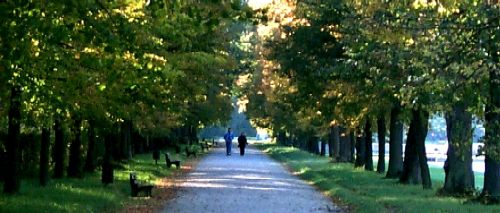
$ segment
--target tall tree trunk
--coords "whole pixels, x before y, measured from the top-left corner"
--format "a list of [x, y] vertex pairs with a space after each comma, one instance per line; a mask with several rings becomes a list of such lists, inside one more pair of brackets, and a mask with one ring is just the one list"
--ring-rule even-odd
[[331, 126], [329, 129], [328, 136], [327, 141], [328, 139], [328, 148], [329, 154], [328, 154], [330, 158], [331, 158], [335, 161], [336, 160], [334, 156], [333, 149], [334, 151], [333, 145], [334, 147], [333, 142], [334, 144], [333, 139], [333, 128], [335, 128]]
[[402, 173], [403, 167], [403, 123], [400, 117], [401, 111], [401, 106], [397, 103], [391, 110], [390, 124], [389, 155], [389, 161], [387, 173], [385, 178], [399, 178], [401, 173]]
[[323, 139], [321, 141], [321, 147], [320, 154], [321, 156], [325, 156], [326, 154], [326, 141], [327, 140]]
[[54, 128], [55, 134], [55, 140], [53, 149], [54, 171], [54, 178], [59, 179], [57, 178], [62, 178], [64, 175], [64, 161], [66, 149], [65, 150], [64, 134], [63, 127], [61, 121], [61, 119], [58, 115], [55, 120]]
[[84, 169], [87, 172], [94, 172], [95, 170], [95, 144], [96, 140], [95, 129], [95, 125], [94, 121], [90, 120], [89, 122], [88, 137], [88, 144], [86, 158]]
[[39, 153], [40, 139], [36, 133], [32, 132], [25, 134], [21, 134], [21, 148], [20, 153], [21, 161], [21, 172], [22, 170], [21, 176], [32, 177], [36, 177], [38, 168], [37, 166], [39, 162]]
[[101, 182], [106, 185], [112, 183], [113, 183], [114, 175], [113, 159], [112, 155], [113, 151], [113, 143], [115, 142], [115, 138], [116, 136], [111, 133], [106, 133], [105, 142], [105, 147], [103, 159], [102, 168]]
[[341, 162], [351, 162], [351, 142], [350, 135], [344, 127], [339, 127], [339, 134], [340, 132], [339, 142], [340, 146], [339, 151], [339, 157], [338, 161]]
[[39, 182], [41, 186], [46, 186], [47, 182], [48, 182], [49, 172], [49, 157], [50, 137], [50, 129], [48, 128], [42, 128], [41, 141], [40, 153], [39, 172]]
[[[489, 68], [489, 102], [487, 105], [486, 114], [485, 161], [485, 167], [483, 191], [480, 196], [482, 198], [487, 202], [500, 202], [500, 95], [500, 70], [498, 66]], [[490, 40], [486, 43], [487, 49], [491, 56], [492, 61], [498, 65], [500, 62], [500, 57], [498, 53], [498, 38], [490, 38]], [[496, 1], [488, 1], [487, 6], [490, 11], [495, 11], [489, 13], [489, 19], [492, 23], [494, 19], [498, 19], [498, 9], [494, 6], [500, 2]], [[491, 28], [488, 32], [488, 34], [493, 35], [499, 29]]]
[[425, 147], [425, 139], [427, 134], [428, 128], [428, 123], [429, 113], [421, 109], [412, 109], [412, 118], [408, 135], [407, 144], [405, 151], [405, 156], [403, 166], [403, 172], [399, 182], [406, 183], [416, 183], [421, 182], [425, 190], [431, 188], [430, 172], [428, 167], [426, 154]]
[[351, 163], [355, 163], [355, 149], [356, 139], [354, 131], [350, 131], [349, 135], [350, 143], [349, 142], [350, 150], [350, 156], [349, 156]]
[[383, 114], [378, 117], [377, 122], [378, 142], [378, 155], [377, 172], [380, 173], [384, 173], [385, 171], [385, 145], [386, 127], [385, 118]]
[[334, 161], [338, 161], [339, 160], [340, 144], [340, 137], [338, 124], [330, 128], [329, 141], [329, 155]]
[[472, 114], [466, 111], [466, 106], [463, 102], [454, 104], [451, 111], [446, 114], [448, 144], [447, 159], [445, 163], [445, 182], [443, 187], [439, 192], [443, 194], [462, 196], [460, 195], [472, 195], [475, 187], [474, 182], [474, 174], [472, 168], [472, 129], [471, 125], [472, 121]]
[[286, 145], [286, 133], [284, 131], [280, 131], [276, 134], [278, 134], [277, 136], [277, 140], [278, 144], [282, 145]]
[[132, 142], [131, 137], [132, 125], [132, 121], [130, 120], [125, 120], [121, 125], [121, 133], [122, 139], [121, 139], [123, 147], [123, 157], [128, 160], [131, 160], [133, 155], [132, 150]]
[[358, 129], [356, 132], [355, 149], [356, 147], [356, 157], [354, 166], [357, 167], [363, 167], [365, 164], [365, 154], [366, 156], [365, 150], [366, 152], [365, 140], [363, 136], [363, 133]]
[[11, 90], [10, 102], [9, 111], [8, 131], [8, 135], [6, 145], [7, 157], [6, 159], [8, 163], [5, 164], [5, 169], [1, 172], [5, 172], [4, 185], [4, 193], [11, 194], [18, 192], [20, 188], [20, 146], [20, 134], [21, 112], [21, 89], [17, 86], [13, 86]]
[[416, 126], [417, 138], [416, 136], [417, 148], [417, 153], [418, 157], [423, 188], [426, 189], [431, 189], [432, 185], [429, 168], [428, 166], [425, 146], [425, 142], [428, 130], [428, 126], [429, 114], [428, 112], [421, 109], [413, 110], [413, 116], [418, 117], [418, 121]]
[[373, 169], [372, 143], [373, 143], [372, 138], [371, 123], [370, 119], [368, 119], [365, 125], [364, 133], [365, 135], [365, 170], [369, 171], [373, 171], [374, 167]]
[[76, 118], [75, 120], [74, 118], [74, 128], [73, 126], [74, 137], [73, 141], [70, 146], [70, 151], [68, 168], [67, 173], [68, 177], [79, 178], [83, 178], [82, 174], [81, 155], [81, 125], [82, 121], [80, 118]]
[[490, 103], [486, 105], [486, 115], [485, 138], [486, 138], [484, 147], [485, 153], [485, 168], [483, 188], [480, 196], [486, 203], [493, 202], [495, 203], [500, 202], [500, 139], [500, 98], [498, 95], [500, 92], [500, 75], [499, 70], [494, 71], [490, 69], [490, 89], [489, 94]]
[[399, 180], [401, 183], [408, 184], [417, 184], [421, 183], [421, 181], [418, 166], [418, 160], [416, 140], [416, 118], [412, 118], [407, 135], [403, 165], [403, 169]]
[[308, 139], [308, 148], [310, 153], [316, 154], [320, 154], [320, 152], [318, 144], [318, 137], [314, 136], [309, 136]]

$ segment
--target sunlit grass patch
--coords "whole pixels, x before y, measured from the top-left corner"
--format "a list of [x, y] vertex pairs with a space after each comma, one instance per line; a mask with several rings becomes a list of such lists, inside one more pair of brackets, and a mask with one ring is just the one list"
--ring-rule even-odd
[[[399, 184], [395, 179], [385, 179], [383, 174], [379, 174], [375, 172], [368, 172], [361, 168], [357, 169], [353, 168], [353, 164], [347, 163], [333, 163], [327, 158], [305, 152], [295, 148], [266, 144], [257, 146], [266, 152], [273, 158], [281, 162], [291, 169], [293, 173], [312, 184], [334, 199], [350, 206], [357, 212], [500, 212], [500, 206], [488, 206], [477, 204], [463, 204], [467, 201], [464, 199], [445, 197], [440, 197], [436, 195], [438, 189], [442, 187], [444, 176], [442, 169], [436, 168], [431, 168], [431, 174], [433, 182], [433, 190], [424, 190], [421, 185], [407, 185]], [[476, 175], [476, 184], [478, 184], [478, 179], [482, 182], [482, 175]]]
[[[173, 168], [167, 169], [163, 154], [157, 165], [152, 158], [152, 154], [140, 154], [135, 156], [132, 160], [127, 162], [122, 165], [123, 169], [116, 169], [114, 173], [114, 183], [106, 186], [101, 183], [100, 170], [94, 173], [88, 174], [82, 179], [65, 178], [56, 180], [52, 179], [46, 187], [41, 187], [36, 179], [23, 180], [20, 192], [14, 195], [6, 195], [0, 192], [0, 212], [7, 212], [11, 213], [22, 212], [110, 212], [115, 211], [126, 205], [131, 205], [143, 202], [144, 199], [130, 198], [130, 192], [129, 173], [133, 172], [137, 173], [139, 180], [153, 184], [157, 183], [161, 178], [171, 175], [174, 169]], [[178, 159], [184, 160], [186, 158], [182, 155], [173, 155]], [[0, 190], [3, 190], [3, 185], [1, 185]]]

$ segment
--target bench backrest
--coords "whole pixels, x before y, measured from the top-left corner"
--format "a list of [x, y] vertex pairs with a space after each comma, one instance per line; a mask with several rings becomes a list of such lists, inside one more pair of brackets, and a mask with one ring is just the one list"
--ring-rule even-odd
[[165, 153], [165, 157], [167, 162], [168, 162], [172, 161], [170, 159], [169, 153]]
[[130, 181], [131, 187], [136, 188], [138, 187], [137, 179], [137, 175], [134, 173], [130, 173]]

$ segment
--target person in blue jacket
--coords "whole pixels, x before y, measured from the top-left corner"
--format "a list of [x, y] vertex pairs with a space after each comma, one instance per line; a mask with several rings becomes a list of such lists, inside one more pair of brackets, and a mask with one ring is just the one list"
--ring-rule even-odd
[[224, 138], [226, 145], [226, 152], [227, 156], [230, 156], [231, 155], [232, 141], [234, 137], [233, 133], [231, 132], [231, 128], [228, 128], [228, 131], [224, 134]]

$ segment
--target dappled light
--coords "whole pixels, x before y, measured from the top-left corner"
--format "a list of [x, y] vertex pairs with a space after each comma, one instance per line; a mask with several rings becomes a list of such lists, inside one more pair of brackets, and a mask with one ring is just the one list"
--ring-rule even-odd
[[[449, 211], [454, 212], [490, 212], [499, 210], [497, 206], [485, 206], [475, 203], [464, 205], [460, 204], [466, 201], [464, 198], [459, 199], [446, 197], [437, 197], [436, 194], [437, 189], [431, 190], [422, 190], [422, 187], [418, 185], [402, 185], [391, 179], [386, 179], [381, 175], [374, 173], [367, 173], [360, 169], [356, 169], [349, 163], [339, 163], [333, 164], [330, 162], [322, 160], [320, 156], [316, 156], [297, 149], [294, 152], [284, 155], [280, 153], [280, 149], [289, 149], [284, 147], [275, 146], [269, 154], [274, 158], [278, 159], [282, 162], [300, 177], [312, 183], [328, 194], [336, 199], [340, 199], [342, 203], [352, 206], [356, 211], [363, 212], [382, 212], [391, 211], [393, 208], [405, 212]], [[432, 179], [436, 184], [443, 179]], [[315, 169], [304, 169], [311, 167]]]
[[209, 213], [242, 212], [500, 212], [500, 0], [414, 0], [404, 1], [376, 0], [100, 0], [28, 1], [0, 0], [0, 192], [0, 212], [205, 212]]
[[334, 205], [302, 181], [291, 175], [286, 173], [284, 168], [276, 162], [272, 161], [260, 151], [249, 147], [244, 156], [240, 156], [236, 153], [232, 156], [223, 155], [224, 150], [219, 148], [200, 162], [192, 173], [187, 174], [185, 178], [178, 181], [177, 185], [179, 189], [178, 198], [168, 202], [165, 208], [165, 212], [173, 211], [188, 212], [187, 209], [194, 212], [202, 211], [207, 212], [228, 212], [224, 205], [228, 203], [233, 204], [239, 208], [238, 212], [299, 212], [303, 211], [328, 212], [328, 208], [335, 209]]

